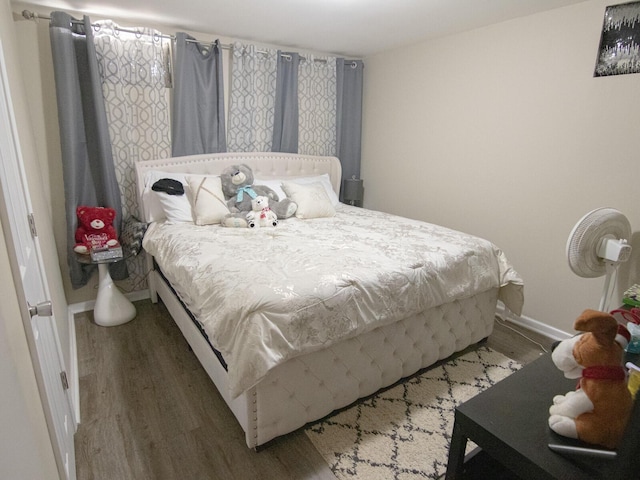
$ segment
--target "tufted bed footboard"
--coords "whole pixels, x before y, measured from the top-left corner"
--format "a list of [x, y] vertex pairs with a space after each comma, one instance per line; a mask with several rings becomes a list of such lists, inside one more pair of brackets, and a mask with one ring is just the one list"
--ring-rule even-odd
[[498, 289], [494, 289], [475, 296], [436, 307], [396, 323], [378, 328], [365, 334], [345, 340], [328, 348], [292, 359], [270, 371], [258, 384], [233, 400], [228, 392], [225, 369], [183, 306], [159, 272], [153, 271], [153, 277], [157, 293], [165, 304], [202, 365], [214, 382], [245, 432], [247, 446], [254, 448], [312, 422], [417, 372], [489, 336], [493, 329]]
[[271, 439], [312, 422], [396, 382], [489, 336], [493, 328], [497, 290], [463, 300], [440, 306], [394, 324], [378, 328], [363, 335], [346, 340], [326, 349], [293, 359], [275, 369], [255, 387], [252, 413], [255, 424], [246, 429], [248, 446], [263, 444]]

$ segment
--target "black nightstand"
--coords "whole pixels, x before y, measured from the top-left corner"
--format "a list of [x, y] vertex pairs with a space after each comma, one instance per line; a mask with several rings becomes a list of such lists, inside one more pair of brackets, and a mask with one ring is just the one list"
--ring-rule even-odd
[[[581, 455], [556, 453], [548, 448], [549, 443], [586, 447], [590, 446], [558, 435], [548, 428], [548, 411], [554, 395], [563, 394], [576, 388], [576, 381], [567, 379], [554, 365], [549, 354], [545, 355], [473, 398], [457, 407], [446, 476], [447, 480], [466, 478], [501, 479], [505, 480], [522, 479], [542, 480], [546, 479], [579, 480], [614, 478], [636, 478], [640, 477], [613, 476], [623, 459], [622, 448], [615, 460]], [[470, 454], [465, 464], [465, 449], [468, 439], [476, 443], [483, 451], [473, 456]], [[638, 451], [637, 435], [629, 449]], [[634, 416], [638, 416], [638, 408], [634, 408]]]

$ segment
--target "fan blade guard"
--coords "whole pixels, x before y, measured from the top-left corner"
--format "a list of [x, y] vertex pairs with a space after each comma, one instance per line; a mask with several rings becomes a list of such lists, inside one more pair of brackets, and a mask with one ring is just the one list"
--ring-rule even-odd
[[[606, 274], [606, 261], [598, 255], [603, 240], [612, 239], [628, 241], [631, 236], [631, 227], [627, 218], [618, 210], [607, 207], [603, 207], [591, 211], [578, 221], [569, 235], [566, 248], [568, 261], [572, 271], [579, 276], [587, 278], [594, 278]], [[625, 247], [624, 261], [628, 258], [630, 246]]]

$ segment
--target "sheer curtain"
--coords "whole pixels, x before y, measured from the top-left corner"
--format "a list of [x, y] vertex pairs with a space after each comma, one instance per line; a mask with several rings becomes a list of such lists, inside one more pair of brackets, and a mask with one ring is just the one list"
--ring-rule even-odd
[[[67, 229], [67, 259], [73, 289], [86, 285], [96, 266], [79, 264], [73, 251], [77, 224], [76, 207], [80, 205], [103, 206], [114, 208], [118, 212], [114, 225], [119, 234], [122, 220], [121, 197], [118, 180], [114, 167], [104, 102], [101, 88], [98, 65], [90, 18], [86, 16], [81, 22], [62, 12], [53, 12], [51, 16], [50, 33], [56, 90], [62, 157]], [[111, 275], [115, 279], [126, 278], [126, 267], [122, 261], [110, 266]]]
[[235, 42], [232, 46], [231, 63], [231, 79], [229, 95], [229, 112], [227, 138], [227, 147], [229, 151], [271, 151], [273, 138], [277, 73], [278, 51], [271, 49], [261, 49], [257, 51], [254, 45], [245, 45]]
[[222, 152], [227, 151], [226, 140], [224, 108], [223, 71], [221, 48], [218, 40], [208, 46], [199, 42], [184, 32], [177, 32], [176, 37], [176, 50], [174, 70], [175, 83], [174, 88], [172, 134], [173, 141], [172, 154], [176, 156]]
[[[139, 217], [134, 165], [135, 161], [170, 157], [171, 153], [168, 75], [169, 41], [159, 31], [139, 27], [133, 32], [120, 30], [116, 24], [110, 21], [99, 22], [95, 35], [95, 43], [102, 84], [117, 179], [122, 192], [122, 209], [124, 218]], [[127, 261], [131, 283], [128, 290], [138, 290], [146, 287], [145, 262], [141, 255]]]
[[300, 65], [298, 80], [299, 84], [298, 99], [299, 106], [298, 145], [298, 152], [303, 154], [320, 155], [336, 155], [336, 57], [317, 57], [309, 54]]

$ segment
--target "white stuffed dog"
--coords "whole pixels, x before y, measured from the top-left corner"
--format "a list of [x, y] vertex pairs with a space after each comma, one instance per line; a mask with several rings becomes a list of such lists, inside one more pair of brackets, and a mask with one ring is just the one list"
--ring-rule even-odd
[[269, 198], [265, 196], [258, 196], [251, 200], [252, 211], [248, 212], [246, 216], [249, 229], [250, 228], [263, 227], [270, 226], [275, 227], [278, 223], [277, 215], [269, 208]]
[[627, 384], [626, 372], [623, 366], [624, 349], [629, 341], [629, 333], [625, 327], [618, 324], [614, 317], [608, 313], [592, 310], [585, 310], [574, 323], [574, 328], [584, 333], [558, 343], [552, 354], [552, 360], [567, 378], [580, 378], [577, 389], [566, 394], [555, 396], [549, 411], [550, 415], [548, 423], [551, 429], [560, 435], [613, 449], [619, 445], [629, 419], [633, 403]]

